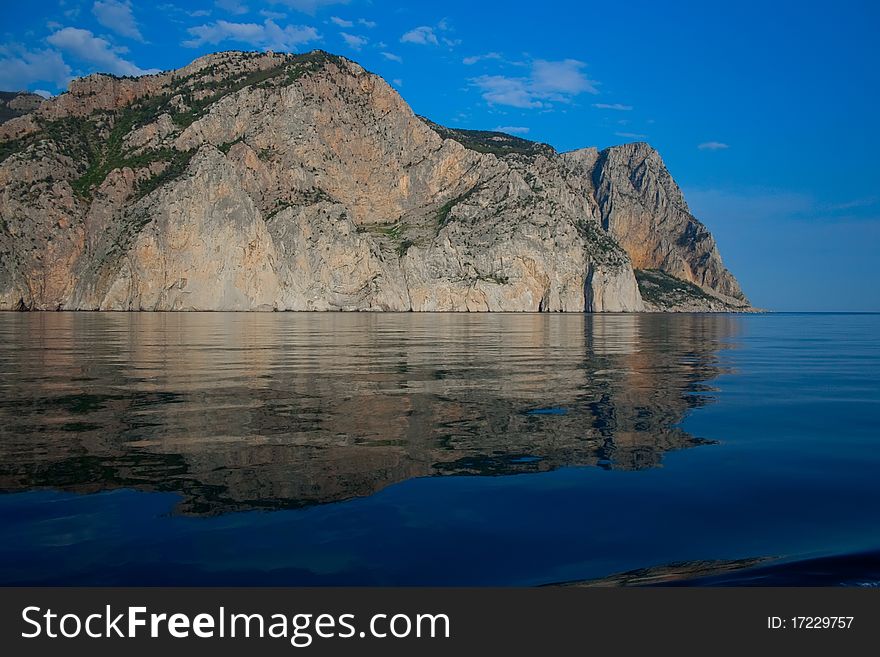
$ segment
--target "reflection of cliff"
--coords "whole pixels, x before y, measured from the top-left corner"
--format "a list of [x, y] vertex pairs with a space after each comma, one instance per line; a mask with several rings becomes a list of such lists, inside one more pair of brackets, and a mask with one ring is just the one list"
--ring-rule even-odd
[[238, 509], [299, 506], [369, 495], [393, 483], [419, 476], [466, 474], [496, 475], [543, 471], [576, 464], [633, 470], [658, 465], [664, 452], [703, 443], [676, 427], [690, 408], [707, 403], [706, 384], [720, 372], [716, 353], [736, 331], [739, 319], [730, 316], [388, 315], [201, 315], [89, 315], [63, 314], [3, 315], [0, 330], [3, 400], [0, 405], [0, 489], [8, 492], [46, 486], [84, 492], [123, 487], [182, 492], [184, 513], [215, 513]]

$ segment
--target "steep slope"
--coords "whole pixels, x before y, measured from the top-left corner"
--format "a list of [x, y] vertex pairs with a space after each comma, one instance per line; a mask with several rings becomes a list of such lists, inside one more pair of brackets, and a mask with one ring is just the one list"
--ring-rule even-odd
[[[676, 308], [676, 303], [644, 303], [631, 262], [696, 284], [702, 293], [688, 298], [702, 310], [748, 306], [733, 278], [722, 266], [708, 232], [687, 213], [685, 203], [651, 202], [655, 177], [626, 189], [620, 179], [648, 162], [663, 162], [646, 145], [627, 146], [647, 155], [626, 158], [592, 149], [559, 156], [551, 147], [497, 133], [445, 129], [415, 115], [389, 84], [347, 60], [318, 51], [302, 55], [226, 52], [203, 57], [182, 69], [137, 79], [95, 75], [73, 82], [68, 92], [0, 125], [0, 308], [154, 310], [274, 310], [631, 311]], [[671, 198], [680, 193], [666, 173], [661, 190]], [[655, 240], [650, 261], [642, 257], [642, 237]]]
[[601, 212], [602, 227], [625, 248], [637, 270], [658, 270], [683, 281], [693, 283], [727, 303], [744, 306], [748, 303], [736, 279], [723, 265], [714, 239], [705, 226], [691, 214], [681, 191], [666, 168], [658, 152], [643, 143], [632, 143], [607, 149], [601, 153], [593, 173], [596, 196]]

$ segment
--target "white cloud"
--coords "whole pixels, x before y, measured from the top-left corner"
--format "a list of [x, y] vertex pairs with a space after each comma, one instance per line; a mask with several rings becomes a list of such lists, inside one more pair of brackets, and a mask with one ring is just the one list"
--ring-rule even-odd
[[498, 60], [502, 59], [502, 54], [495, 52], [490, 52], [485, 54], [466, 57], [461, 62], [466, 65], [471, 65], [475, 64], [480, 61], [485, 60]]
[[249, 7], [239, 0], [215, 0], [215, 6], [222, 10], [232, 14], [239, 15], [245, 14], [249, 12]]
[[585, 63], [572, 59], [568, 59], [560, 61], [537, 60], [533, 62], [532, 77], [532, 86], [537, 92], [546, 94], [550, 97], [555, 95], [566, 96], [576, 95], [583, 92], [594, 94], [598, 93], [594, 81], [588, 79], [580, 70], [586, 67]]
[[382, 52], [381, 55], [390, 61], [394, 61], [400, 63], [404, 62], [400, 56], [393, 53], [387, 52]]
[[497, 75], [483, 75], [471, 80], [472, 84], [481, 89], [483, 98], [491, 104], [506, 105], [525, 109], [540, 108], [544, 104], [529, 90], [529, 81], [524, 78], [513, 78]]
[[836, 212], [846, 210], [859, 209], [871, 207], [880, 204], [880, 197], [874, 196], [868, 196], [825, 205], [822, 207], [828, 211]]
[[71, 27], [66, 27], [50, 35], [46, 40], [53, 46], [99, 68], [103, 72], [119, 75], [136, 76], [159, 72], [155, 69], [141, 69], [133, 63], [122, 58], [109, 42], [93, 35], [90, 31]]
[[596, 83], [585, 76], [581, 70], [586, 66], [583, 62], [569, 59], [560, 61], [534, 60], [529, 77], [511, 77], [499, 75], [483, 75], [472, 79], [471, 83], [482, 91], [483, 98], [491, 104], [507, 105], [527, 109], [540, 108], [554, 102], [567, 102], [581, 93], [598, 93], [595, 87]]
[[711, 150], [711, 151], [728, 149], [729, 145], [725, 143], [716, 141], [710, 141], [699, 144], [697, 148], [700, 150]]
[[519, 126], [501, 126], [494, 128], [494, 132], [501, 132], [511, 134], [526, 134], [531, 130], [527, 127]]
[[320, 8], [333, 5], [348, 4], [349, 0], [269, 0], [275, 4], [282, 4], [296, 10], [313, 16]]
[[207, 16], [212, 13], [212, 9], [204, 8], [203, 9], [191, 10], [187, 8], [182, 8], [171, 2], [160, 2], [151, 6], [154, 13], [160, 14], [169, 22], [175, 24], [181, 24], [185, 23], [187, 18]]
[[612, 104], [602, 103], [597, 103], [592, 106], [598, 109], [612, 110], [619, 111], [631, 111], [633, 108], [633, 106], [616, 103]]
[[18, 46], [0, 46], [0, 89], [13, 91], [25, 89], [35, 82], [48, 82], [60, 88], [65, 88], [72, 76], [71, 68], [63, 61], [61, 54], [56, 51], [49, 49], [30, 51]]
[[320, 39], [320, 35], [315, 28], [308, 26], [288, 25], [283, 28], [268, 18], [263, 24], [251, 23], [240, 23], [218, 20], [213, 23], [192, 27], [188, 31], [194, 38], [183, 42], [182, 46], [195, 48], [206, 44], [216, 45], [224, 41], [230, 41], [244, 43], [261, 48], [281, 51], [294, 50], [301, 44]]
[[393, 84], [394, 84], [399, 87], [402, 87], [404, 83], [403, 84], [403, 80], [399, 78], [396, 78], [392, 80]]
[[638, 133], [626, 132], [614, 132], [616, 136], [628, 139], [635, 139], [639, 140], [647, 138], [647, 135]]
[[134, 39], [143, 42], [143, 38], [132, 13], [132, 8], [130, 0], [97, 0], [93, 4], [92, 11], [99, 24], [122, 36]]
[[355, 50], [361, 50], [362, 47], [368, 43], [368, 39], [364, 37], [343, 32], [339, 33], [348, 46]]
[[434, 27], [428, 26], [419, 26], [403, 34], [400, 39], [401, 42], [414, 44], [439, 46], [441, 42], [450, 48], [453, 48], [461, 44], [461, 39], [453, 39], [438, 33], [441, 32], [453, 31], [446, 18], [442, 19]]
[[354, 24], [351, 20], [346, 20], [336, 16], [331, 16], [330, 21], [340, 27], [346, 28], [350, 28], [354, 26]]
[[33, 93], [47, 99], [53, 97], [54, 95], [53, 93], [47, 90], [39, 89], [35, 89], [34, 88]]
[[261, 16], [274, 20], [284, 20], [287, 16], [285, 13], [268, 10], [260, 10], [259, 12]]
[[368, 20], [363, 18], [359, 18], [361, 19], [358, 19], [358, 24], [370, 29], [375, 28], [378, 24], [374, 21]]
[[439, 45], [439, 41], [432, 27], [425, 26], [419, 26], [407, 32], [401, 36], [400, 41], [406, 43], [410, 43], [424, 45]]

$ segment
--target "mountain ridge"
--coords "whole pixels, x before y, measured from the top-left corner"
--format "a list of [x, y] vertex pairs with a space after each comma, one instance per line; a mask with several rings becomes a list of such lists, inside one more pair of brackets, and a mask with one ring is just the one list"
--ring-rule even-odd
[[350, 60], [321, 51], [297, 55], [227, 51], [202, 57], [182, 68], [133, 79], [96, 74], [71, 82], [69, 91], [0, 124], [0, 308], [143, 310], [349, 310], [536, 311], [747, 310], [751, 308], [733, 275], [724, 267], [711, 234], [692, 214], [657, 151], [643, 143], [557, 153], [551, 146], [498, 132], [446, 128], [416, 115], [390, 85]]

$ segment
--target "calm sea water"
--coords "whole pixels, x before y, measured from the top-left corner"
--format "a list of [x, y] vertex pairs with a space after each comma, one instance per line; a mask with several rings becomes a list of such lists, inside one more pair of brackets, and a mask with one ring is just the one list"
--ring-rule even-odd
[[722, 315], [200, 314], [1, 313], [0, 329], [0, 584], [532, 585], [600, 579], [631, 571], [704, 575], [690, 582], [872, 584], [880, 575], [880, 315]]

